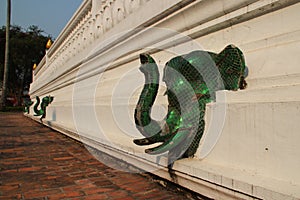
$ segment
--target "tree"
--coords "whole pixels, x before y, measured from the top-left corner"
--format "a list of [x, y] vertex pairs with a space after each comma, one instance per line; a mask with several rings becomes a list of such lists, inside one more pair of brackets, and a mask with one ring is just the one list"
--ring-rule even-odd
[[[25, 29], [19, 26], [13, 25], [10, 29], [10, 60], [9, 58], [10, 68], [8, 78], [8, 95], [16, 97], [20, 105], [24, 89], [28, 89], [30, 84], [32, 81], [32, 67], [34, 63], [38, 63], [43, 57], [45, 54], [45, 46], [50, 36], [43, 36], [44, 31], [37, 26], [33, 25]], [[3, 41], [5, 41], [4, 34], [5, 27], [1, 27], [0, 30], [0, 69], [3, 69], [3, 56], [1, 57], [2, 54], [4, 54]]]
[[4, 73], [3, 77], [2, 88], [2, 93], [1, 97], [0, 108], [1, 110], [5, 109], [6, 105], [7, 89], [8, 78], [9, 62], [9, 41], [10, 25], [11, 7], [11, 0], [7, 0], [7, 13], [6, 30], [6, 34], [5, 51], [5, 57], [4, 68], [3, 73]]

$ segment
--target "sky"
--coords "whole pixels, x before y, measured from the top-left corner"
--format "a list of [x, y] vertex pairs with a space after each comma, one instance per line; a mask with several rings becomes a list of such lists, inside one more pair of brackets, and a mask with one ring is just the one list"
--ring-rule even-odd
[[[45, 31], [44, 35], [48, 36], [49, 34], [53, 39], [57, 38], [59, 34], [63, 29], [68, 22], [84, 0], [11, 0], [11, 25], [16, 25], [20, 26], [26, 30], [30, 25], [37, 25], [41, 29]], [[0, 27], [6, 24], [6, 16], [7, 0], [0, 0]]]

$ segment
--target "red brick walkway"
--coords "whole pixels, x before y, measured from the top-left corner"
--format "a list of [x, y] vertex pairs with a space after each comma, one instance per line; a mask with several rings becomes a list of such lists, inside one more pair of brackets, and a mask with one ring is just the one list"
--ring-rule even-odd
[[83, 145], [61, 134], [39, 124], [30, 119], [25, 117], [20, 113], [0, 113], [0, 200], [21, 199], [41, 199], [45, 200], [60, 199], [120, 199], [124, 200], [139, 199], [149, 199], [153, 200], [164, 199], [188, 199], [181, 193], [176, 193], [167, 189], [152, 181], [146, 176], [139, 174], [132, 174], [116, 170], [108, 167], [98, 161], [85, 149]]

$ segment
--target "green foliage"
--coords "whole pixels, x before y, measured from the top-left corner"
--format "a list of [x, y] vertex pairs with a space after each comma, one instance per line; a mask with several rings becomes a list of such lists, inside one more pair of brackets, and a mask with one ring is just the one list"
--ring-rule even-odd
[[[10, 54], [9, 67], [8, 90], [8, 95], [20, 97], [22, 96], [22, 93], [25, 88], [29, 88], [29, 86], [32, 81], [32, 68], [34, 63], [38, 64], [45, 54], [45, 46], [49, 37], [50, 36], [44, 36], [43, 33], [44, 31], [37, 26], [33, 25], [26, 30], [19, 26], [13, 25], [10, 29]], [[2, 26], [0, 29], [0, 81], [2, 81], [3, 77], [4, 62], [5, 48], [5, 35], [6, 27]]]

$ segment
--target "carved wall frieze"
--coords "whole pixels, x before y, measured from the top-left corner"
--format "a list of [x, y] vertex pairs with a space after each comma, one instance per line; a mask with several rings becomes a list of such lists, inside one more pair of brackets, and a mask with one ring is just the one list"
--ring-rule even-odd
[[[64, 35], [60, 35], [57, 40], [62, 40], [59, 38], [64, 38], [60, 45], [55, 47], [55, 51], [50, 53], [46, 63], [40, 67], [54, 68], [50, 71], [53, 73], [59, 68], [65, 65], [72, 57], [82, 56], [78, 54], [93, 44], [93, 41], [97, 40], [102, 35], [106, 32], [111, 29], [128, 16], [149, 0], [107, 0], [100, 3], [96, 0], [92, 1], [87, 0], [87, 4], [92, 4], [88, 6], [84, 4], [87, 8], [82, 10], [82, 13], [80, 13], [71, 20], [73, 22], [72, 26], [72, 30], [70, 30]], [[37, 78], [40, 76], [36, 76]]]

